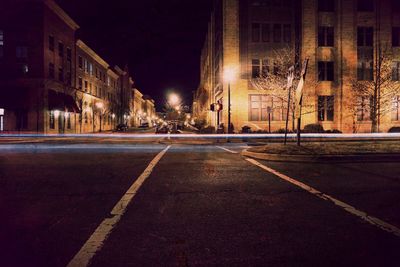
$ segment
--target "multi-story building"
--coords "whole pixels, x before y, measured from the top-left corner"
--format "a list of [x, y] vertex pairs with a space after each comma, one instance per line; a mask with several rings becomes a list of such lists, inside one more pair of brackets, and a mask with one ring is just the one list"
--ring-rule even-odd
[[76, 44], [77, 50], [76, 56], [77, 66], [77, 78], [76, 85], [77, 91], [76, 96], [77, 102], [81, 108], [82, 112], [79, 118], [79, 132], [83, 133], [110, 130], [114, 128], [117, 120], [116, 116], [119, 105], [118, 90], [117, 82], [119, 77], [114, 71], [109, 68], [109, 64], [105, 61], [81, 40], [78, 40]]
[[19, 0], [13, 1], [5, 0], [0, 6], [0, 96], [1, 130], [46, 132], [53, 133], [74, 131], [75, 115], [79, 110], [74, 100], [75, 62], [75, 33], [79, 26], [57, 5], [52, 1], [23, 1]]
[[113, 68], [94, 51], [81, 40], [76, 40], [76, 32], [80, 27], [52, 0], [4, 0], [0, 6], [0, 131], [25, 131], [51, 133], [83, 133], [103, 131], [114, 129], [116, 124], [123, 123], [129, 124], [131, 112], [131, 93], [133, 81], [126, 66], [123, 70], [117, 66]]
[[148, 95], [144, 95], [136, 88], [135, 87], [132, 91], [132, 96], [131, 107], [132, 105], [131, 111], [132, 109], [131, 118], [131, 125], [137, 127], [141, 125], [146, 122], [150, 125], [156, 118], [157, 117], [155, 109], [155, 103], [153, 99], [149, 96]]
[[[308, 57], [309, 61], [304, 92], [302, 114], [302, 126], [309, 124], [320, 124], [327, 130], [336, 129], [345, 132], [367, 132], [372, 130], [387, 131], [392, 127], [400, 125], [399, 111], [400, 107], [399, 65], [400, 57], [399, 47], [400, 33], [400, 1], [392, 0], [289, 0], [281, 1], [259, 0], [217, 0], [209, 24], [209, 28], [201, 59], [201, 82], [194, 101], [199, 111], [194, 115], [206, 118], [208, 123], [215, 126], [220, 122], [227, 125], [228, 115], [228, 85], [231, 89], [231, 120], [236, 131], [245, 126], [249, 126], [254, 130], [267, 130], [270, 123], [272, 131], [284, 128], [287, 108], [287, 97], [282, 97], [287, 93], [281, 89], [262, 87], [260, 80], [278, 73], [283, 66], [279, 57], [283, 54], [290, 54], [292, 63], [298, 70], [302, 61]], [[223, 108], [222, 112], [210, 112], [209, 103], [221, 103]], [[235, 74], [232, 80], [223, 80], [223, 73], [228, 71]], [[390, 73], [390, 77], [382, 77], [386, 73]], [[202, 99], [206, 94], [207, 100]]]

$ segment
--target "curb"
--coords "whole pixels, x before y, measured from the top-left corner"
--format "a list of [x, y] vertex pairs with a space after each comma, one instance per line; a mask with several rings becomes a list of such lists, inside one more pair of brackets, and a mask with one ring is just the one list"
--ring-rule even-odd
[[256, 159], [271, 161], [286, 162], [308, 162], [312, 163], [319, 162], [377, 162], [400, 161], [400, 153], [388, 153], [366, 154], [360, 154], [338, 155], [299, 155], [277, 154], [273, 154], [252, 152], [246, 149], [240, 153], [244, 156]]

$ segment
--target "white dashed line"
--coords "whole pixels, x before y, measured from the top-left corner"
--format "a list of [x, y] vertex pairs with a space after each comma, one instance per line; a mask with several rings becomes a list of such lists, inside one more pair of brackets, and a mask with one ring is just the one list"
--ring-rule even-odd
[[400, 237], [400, 229], [390, 224], [375, 217], [369, 215], [365, 212], [361, 211], [350, 205], [321, 192], [308, 185], [298, 181], [271, 168], [264, 165], [253, 159], [247, 158], [246, 160], [251, 163], [259, 167], [292, 184], [305, 190], [321, 199], [332, 202], [334, 204], [340, 207], [346, 211], [379, 228], [385, 231], [393, 234], [398, 237]]
[[221, 146], [216, 146], [216, 147], [226, 151], [233, 154], [238, 154], [238, 152], [231, 150]]
[[104, 219], [80, 250], [69, 263], [66, 267], [83, 267], [88, 266], [90, 262], [97, 252], [101, 249], [104, 244], [106, 240], [125, 212], [127, 207], [134, 197], [141, 186], [150, 175], [156, 165], [164, 155], [171, 146], [168, 146], [155, 157], [150, 163], [144, 171], [139, 177], [131, 186], [128, 190], [114, 207], [111, 212], [109, 218]]

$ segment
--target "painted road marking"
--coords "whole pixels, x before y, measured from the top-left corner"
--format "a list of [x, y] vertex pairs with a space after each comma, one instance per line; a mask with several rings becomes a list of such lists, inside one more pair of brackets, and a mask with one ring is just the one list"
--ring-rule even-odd
[[253, 159], [247, 158], [246, 160], [251, 163], [261, 168], [296, 186], [301, 188], [323, 200], [329, 201], [345, 210], [346, 211], [379, 228], [385, 231], [393, 234], [398, 237], [400, 237], [400, 229], [390, 224], [375, 217], [368, 215], [367, 213], [357, 209], [356, 208], [329, 195], [323, 193], [308, 185], [298, 181], [271, 168], [264, 165], [257, 161]]
[[168, 146], [155, 157], [150, 163], [144, 171], [139, 177], [131, 186], [128, 190], [114, 207], [111, 212], [109, 218], [104, 219], [94, 232], [82, 247], [79, 251], [69, 263], [66, 267], [81, 267], [88, 266], [90, 262], [97, 252], [100, 251], [106, 240], [123, 215], [126, 211], [127, 207], [137, 193], [141, 186], [150, 175], [156, 165], [161, 159], [167, 151], [171, 146]]
[[221, 146], [216, 146], [216, 147], [226, 151], [233, 154], [238, 154], [238, 152], [231, 150]]

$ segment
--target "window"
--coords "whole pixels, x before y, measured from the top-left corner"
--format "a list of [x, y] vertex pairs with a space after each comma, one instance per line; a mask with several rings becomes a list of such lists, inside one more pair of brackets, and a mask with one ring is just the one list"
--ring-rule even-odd
[[400, 81], [400, 61], [393, 61], [392, 66], [392, 81]]
[[318, 46], [321, 47], [333, 47], [334, 45], [334, 29], [333, 27], [329, 27], [323, 26], [318, 28]]
[[96, 66], [95, 71], [95, 77], [98, 78], [99, 78], [99, 70]]
[[273, 121], [283, 121], [286, 113], [283, 101], [277, 97], [270, 96], [264, 95], [250, 95], [250, 105], [249, 121], [268, 121], [270, 112], [270, 119]]
[[262, 42], [270, 42], [270, 25], [268, 24], [262, 24]]
[[81, 56], [78, 56], [78, 65], [81, 70], [83, 67], [83, 60]]
[[263, 59], [262, 62], [262, 69], [261, 74], [262, 72], [262, 77], [266, 78], [268, 76], [269, 72], [269, 63], [268, 59]]
[[65, 115], [67, 119], [67, 129], [71, 129], [71, 118], [70, 113], [66, 113]]
[[335, 7], [335, 3], [334, 0], [318, 0], [318, 11], [321, 12], [334, 12]]
[[64, 57], [64, 46], [62, 42], [59, 42], [58, 45], [58, 54], [60, 57]]
[[260, 24], [258, 23], [252, 23], [252, 42], [260, 42]]
[[55, 77], [55, 67], [53, 63], [49, 63], [49, 77], [50, 79], [54, 79]]
[[54, 51], [54, 37], [50, 35], [48, 40], [49, 44], [47, 45], [49, 45], [49, 49], [50, 51]]
[[318, 64], [318, 80], [321, 81], [333, 81], [334, 79], [334, 64], [333, 62], [325, 61], [319, 61]]
[[334, 119], [334, 96], [318, 96], [318, 121], [333, 121]]
[[78, 77], [78, 88], [82, 90], [83, 86], [83, 82], [82, 77]]
[[72, 78], [71, 71], [67, 71], [66, 74], [66, 81], [67, 85], [71, 85], [72, 83]]
[[252, 77], [253, 79], [258, 78], [260, 78], [260, 60], [258, 59], [253, 59], [252, 62]]
[[16, 49], [16, 57], [19, 59], [26, 59], [28, 56], [28, 48], [25, 46], [17, 46]]
[[72, 53], [71, 48], [68, 47], [66, 51], [67, 51], [67, 61], [70, 62], [71, 62], [72, 58]]
[[373, 79], [373, 49], [368, 47], [359, 47], [357, 50], [357, 61], [358, 59], [357, 66], [357, 79], [360, 81], [372, 81]]
[[400, 27], [393, 27], [392, 30], [392, 46], [395, 47], [399, 47], [400, 45]]
[[368, 96], [361, 96], [357, 98], [357, 121], [369, 121], [371, 116], [372, 97]]
[[4, 55], [4, 33], [1, 29], [0, 31], [0, 57], [1, 59]]
[[283, 41], [286, 43], [290, 43], [291, 41], [291, 25], [289, 24], [284, 24], [283, 27]]
[[373, 12], [374, 10], [374, 1], [372, 0], [358, 0], [357, 3], [357, 10], [360, 12]]
[[84, 81], [84, 87], [86, 93], [88, 90], [88, 81]]
[[62, 82], [64, 82], [64, 71], [62, 67], [59, 67], [58, 76], [58, 80]]
[[93, 64], [89, 62], [88, 65], [88, 72], [92, 77], [93, 75]]
[[400, 96], [396, 96], [393, 98], [392, 105], [392, 121], [400, 121]]
[[357, 30], [357, 46], [372, 47], [373, 45], [373, 28], [371, 27], [358, 27]]
[[88, 73], [89, 71], [88, 65], [88, 61], [85, 59], [83, 59], [83, 67], [85, 72]]
[[55, 116], [54, 111], [50, 111], [49, 116], [49, 128], [51, 129], [55, 129]]
[[281, 25], [279, 24], [274, 24], [273, 27], [273, 40], [276, 44], [277, 43], [281, 42], [282, 34]]

